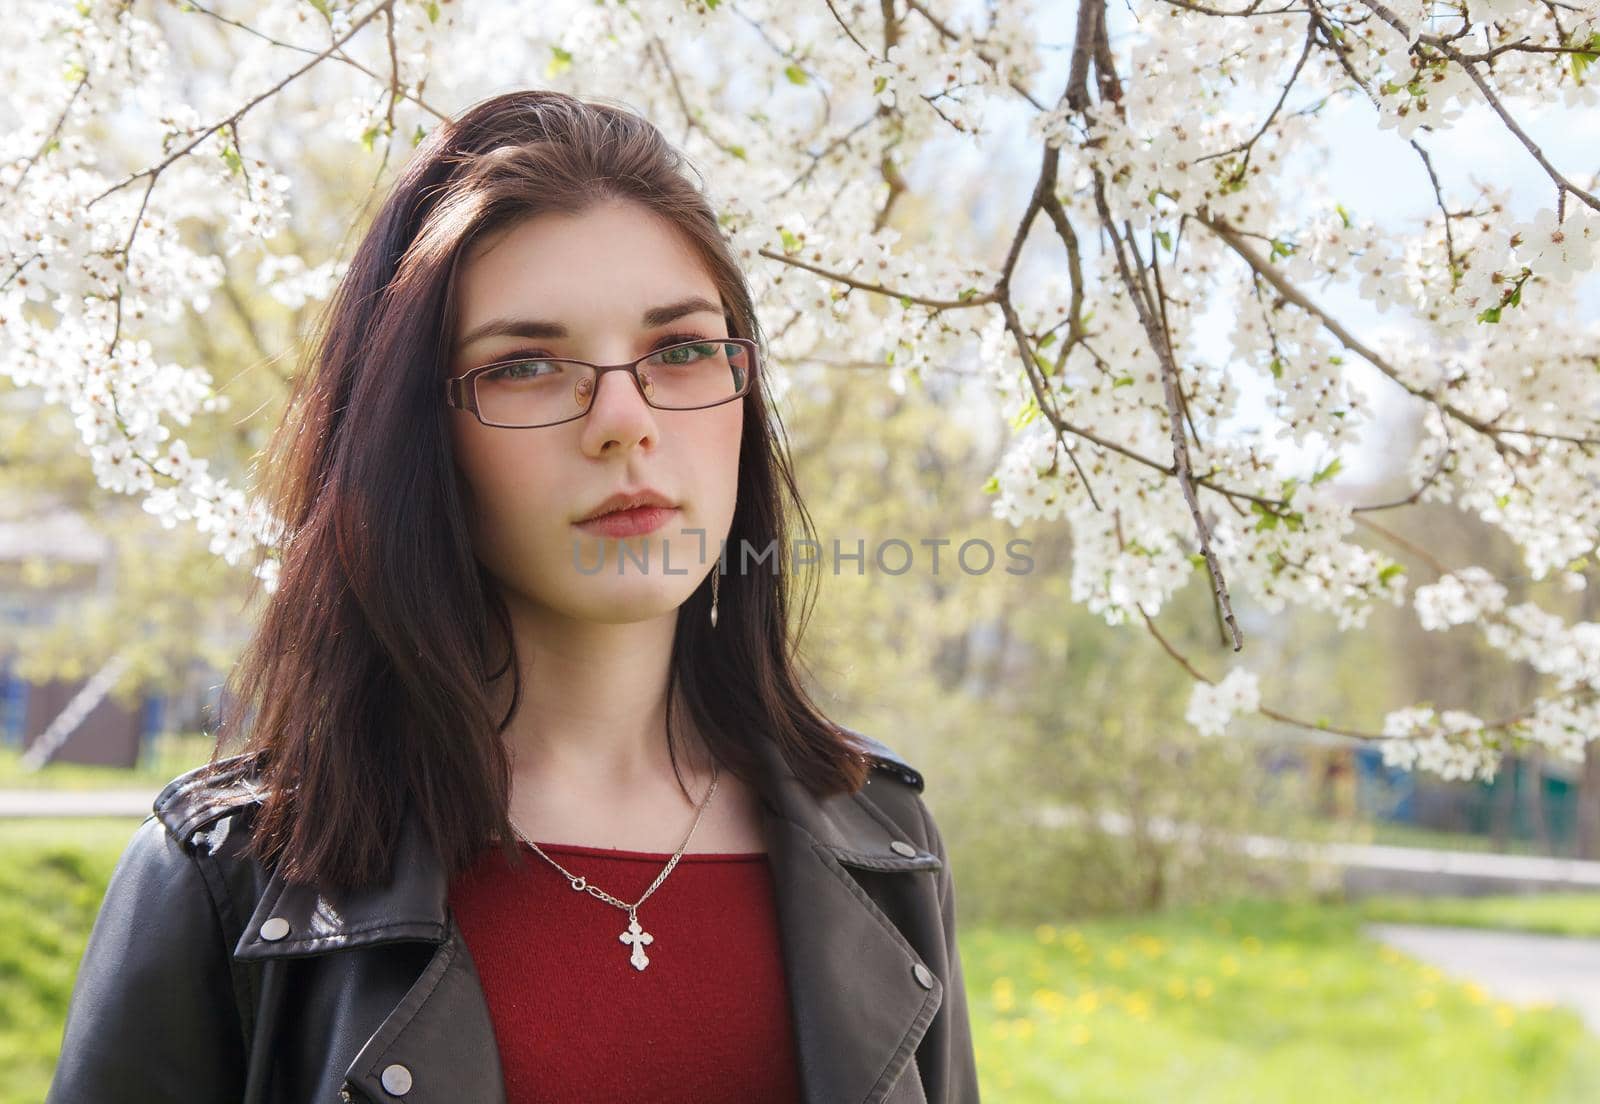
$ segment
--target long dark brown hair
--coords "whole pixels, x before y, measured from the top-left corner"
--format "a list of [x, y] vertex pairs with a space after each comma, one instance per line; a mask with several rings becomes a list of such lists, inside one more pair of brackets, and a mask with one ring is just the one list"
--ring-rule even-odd
[[[211, 765], [244, 754], [264, 793], [252, 827], [252, 852], [292, 881], [355, 887], [387, 876], [403, 807], [412, 802], [448, 871], [459, 873], [496, 838], [512, 856], [509, 752], [502, 737], [522, 693], [506, 603], [475, 556], [451, 448], [443, 386], [454, 331], [456, 263], [476, 238], [543, 212], [579, 213], [601, 200], [629, 199], [674, 225], [697, 252], [720, 293], [730, 334], [763, 342], [749, 289], [705, 194], [682, 173], [686, 162], [651, 123], [623, 107], [531, 89], [488, 98], [434, 131], [419, 147], [380, 207], [324, 313], [265, 456], [265, 498], [283, 524], [277, 584], [226, 688]], [[736, 505], [727, 548], [777, 549], [777, 571], [731, 572], [720, 586], [718, 628], [709, 627], [710, 576], [679, 611], [669, 672], [668, 744], [678, 771], [671, 703], [679, 695], [719, 763], [754, 786], [760, 777], [750, 740], [772, 739], [806, 787], [817, 796], [859, 790], [870, 766], [848, 731], [828, 720], [803, 689], [797, 647], [815, 595], [815, 577], [786, 571], [790, 506], [809, 539], [815, 532], [795, 486], [785, 435], [758, 373], [745, 402]], [[492, 688], [510, 672], [512, 709], [497, 719]], [[491, 617], [510, 654], [490, 656]], [[798, 618], [791, 623], [792, 577], [803, 582]]]

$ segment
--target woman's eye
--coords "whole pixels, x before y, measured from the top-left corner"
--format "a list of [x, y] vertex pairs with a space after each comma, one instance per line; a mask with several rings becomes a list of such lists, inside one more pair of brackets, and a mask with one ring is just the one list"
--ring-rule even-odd
[[668, 347], [663, 348], [654, 358], [658, 363], [682, 366], [699, 362], [719, 355], [722, 343], [712, 339], [707, 339], [697, 335], [685, 335], [667, 343]]
[[483, 375], [496, 379], [526, 379], [558, 372], [561, 367], [537, 356], [531, 356], [527, 358], [509, 361]]

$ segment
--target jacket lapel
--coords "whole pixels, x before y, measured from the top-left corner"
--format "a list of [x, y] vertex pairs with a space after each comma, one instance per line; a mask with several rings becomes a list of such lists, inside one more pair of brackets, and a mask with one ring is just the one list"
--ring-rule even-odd
[[435, 943], [433, 957], [399, 1003], [364, 1044], [343, 1075], [371, 1101], [403, 1101], [407, 1104], [457, 1104], [462, 1101], [504, 1104], [504, 1083], [492, 1024], [477, 972], [460, 931], [448, 911], [448, 878], [422, 824], [408, 802], [403, 819], [390, 878], [384, 885], [352, 891], [322, 892], [315, 887], [286, 883], [275, 870], [235, 948], [234, 957], [247, 960], [310, 955], [404, 940]]
[[[893, 824], [859, 795], [839, 795], [819, 801], [806, 790], [771, 740], [760, 740], [763, 832], [773, 876], [805, 1104], [880, 1104], [888, 1100], [942, 1002], [942, 984], [850, 869], [887, 874], [938, 871], [942, 861], [901, 836]], [[434, 955], [405, 996], [362, 1047], [345, 1077], [374, 1100], [426, 1104], [461, 1101], [504, 1104], [503, 1080], [492, 1025], [475, 965], [448, 908], [448, 878], [421, 824], [408, 803], [390, 881], [386, 885], [336, 893], [287, 883], [274, 871], [233, 952], [244, 960], [308, 955], [402, 940], [436, 943]], [[921, 1102], [920, 1094], [892, 1099]]]
[[889, 873], [940, 870], [941, 859], [919, 848], [907, 857], [890, 846], [910, 844], [858, 795], [839, 795], [819, 801], [805, 789], [771, 741], [759, 741], [770, 788], [764, 799], [764, 829], [775, 880], [783, 950], [788, 972], [801, 1078], [807, 1104], [879, 1104], [903, 1074], [942, 1001], [942, 985], [936, 977], [926, 989], [916, 979], [923, 960], [848, 868]]

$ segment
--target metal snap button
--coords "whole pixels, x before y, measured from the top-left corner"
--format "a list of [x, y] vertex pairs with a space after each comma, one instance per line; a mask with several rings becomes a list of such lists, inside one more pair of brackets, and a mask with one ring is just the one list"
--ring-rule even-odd
[[383, 1088], [388, 1092], [394, 1095], [399, 1096], [406, 1094], [412, 1087], [413, 1081], [411, 1073], [406, 1066], [396, 1063], [388, 1066], [383, 1070], [380, 1078]]
[[281, 917], [272, 917], [265, 921], [261, 926], [259, 934], [264, 939], [271, 941], [277, 941], [288, 935], [291, 929], [289, 922]]
[[934, 982], [934, 976], [929, 968], [920, 962], [913, 965], [913, 973], [918, 983], [925, 988], [931, 989]]
[[899, 840], [895, 840], [890, 845], [893, 850], [902, 856], [911, 857], [915, 856], [917, 852], [916, 848], [905, 841]]

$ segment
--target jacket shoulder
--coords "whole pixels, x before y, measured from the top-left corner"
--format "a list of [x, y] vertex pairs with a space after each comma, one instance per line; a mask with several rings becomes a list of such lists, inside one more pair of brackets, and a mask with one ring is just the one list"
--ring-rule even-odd
[[854, 729], [839, 724], [840, 729], [864, 752], [875, 770], [892, 775], [921, 793], [924, 788], [924, 779], [921, 772], [883, 742]]
[[260, 803], [263, 792], [256, 777], [254, 756], [239, 754], [196, 767], [173, 778], [158, 794], [152, 806], [155, 815], [172, 835], [182, 843], [189, 844], [197, 834], [223, 818]]

